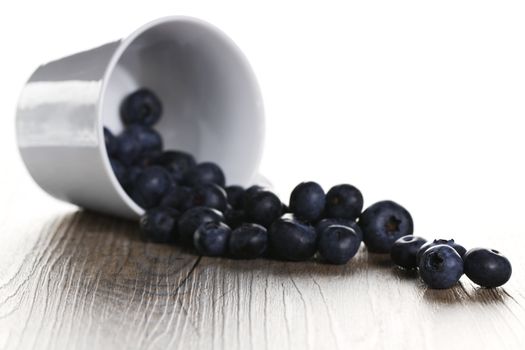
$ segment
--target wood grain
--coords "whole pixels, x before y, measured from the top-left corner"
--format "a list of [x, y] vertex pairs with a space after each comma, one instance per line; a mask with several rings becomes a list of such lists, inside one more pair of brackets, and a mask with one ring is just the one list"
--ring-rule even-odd
[[380, 349], [442, 348], [525, 349], [525, 281], [522, 273], [525, 259], [519, 252], [519, 244], [506, 253], [513, 259], [514, 275], [506, 287], [492, 290], [477, 288], [464, 277], [459, 285], [448, 291], [428, 290], [414, 274], [394, 268], [385, 256], [368, 254], [364, 248], [347, 266], [330, 266], [314, 262], [296, 263], [262, 260], [250, 261], [202, 258], [176, 247], [145, 243], [140, 240], [135, 223], [86, 212], [56, 202], [29, 186], [3, 198], [0, 208], [5, 215], [0, 220], [0, 349], [167, 349], [344, 349], [351, 348]]

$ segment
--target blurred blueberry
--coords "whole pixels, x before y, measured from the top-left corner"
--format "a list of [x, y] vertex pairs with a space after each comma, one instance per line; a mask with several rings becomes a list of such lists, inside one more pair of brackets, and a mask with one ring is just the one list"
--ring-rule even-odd
[[120, 108], [121, 119], [125, 125], [136, 124], [150, 126], [156, 123], [160, 118], [162, 111], [162, 106], [160, 101], [156, 95], [151, 90], [144, 88], [142, 88], [128, 95], [123, 101]]
[[178, 209], [178, 210], [185, 211], [190, 208], [190, 203], [191, 203], [190, 199], [192, 194], [192, 189], [188, 187], [176, 185], [171, 188], [163, 197], [160, 203], [161, 206], [166, 206]]
[[242, 209], [243, 207], [243, 198], [245, 190], [242, 186], [235, 185], [231, 185], [226, 187], [225, 190], [227, 194], [227, 199], [229, 204], [235, 209]]
[[194, 187], [199, 185], [211, 183], [216, 184], [222, 187], [226, 186], [225, 185], [225, 176], [221, 168], [216, 164], [212, 162], [203, 162], [188, 170], [184, 178], [184, 183], [190, 186]]
[[113, 157], [117, 155], [118, 146], [118, 142], [116, 138], [108, 128], [104, 127], [103, 130], [104, 134], [104, 138], [106, 149], [107, 152], [110, 157]]
[[206, 184], [200, 185], [193, 189], [191, 196], [191, 207], [199, 206], [210, 207], [216, 209], [220, 211], [225, 211], [227, 204], [227, 197], [226, 193], [223, 188], [217, 185], [210, 183]]
[[194, 157], [190, 154], [185, 152], [180, 151], [168, 150], [169, 151], [164, 151], [158, 160], [159, 165], [164, 166], [172, 175], [176, 182], [181, 182], [184, 178], [186, 172], [196, 166], [196, 162]]
[[167, 193], [172, 187], [172, 179], [168, 172], [163, 168], [159, 166], [152, 166], [144, 169], [135, 182], [134, 187], [135, 196], [139, 198], [139, 202], [146, 208], [150, 208], [158, 205], [165, 193]]

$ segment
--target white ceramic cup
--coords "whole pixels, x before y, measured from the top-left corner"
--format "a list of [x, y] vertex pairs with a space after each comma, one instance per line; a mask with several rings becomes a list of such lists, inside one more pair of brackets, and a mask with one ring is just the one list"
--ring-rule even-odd
[[261, 95], [254, 73], [242, 52], [226, 35], [215, 27], [195, 18], [177, 16], [159, 19], [143, 26], [127, 38], [42, 65], [32, 75], [23, 90], [18, 104], [16, 124], [18, 146], [24, 162], [35, 181], [46, 191], [55, 197], [89, 209], [127, 218], [136, 218], [144, 212], [125, 192], [116, 179], [106, 153], [103, 131], [105, 125], [116, 134], [122, 130], [118, 107], [125, 96], [140, 87], [148, 87], [158, 95], [163, 104], [163, 115], [155, 128], [163, 137], [165, 149], [178, 149], [190, 152], [200, 161], [214, 161], [224, 168], [228, 183], [246, 185], [252, 182], [256, 174], [262, 153], [264, 136], [264, 113]]

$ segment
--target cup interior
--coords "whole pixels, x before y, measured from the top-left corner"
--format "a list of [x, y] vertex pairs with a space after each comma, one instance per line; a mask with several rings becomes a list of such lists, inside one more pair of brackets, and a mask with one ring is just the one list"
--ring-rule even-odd
[[117, 135], [123, 128], [119, 114], [120, 105], [125, 96], [141, 87], [147, 87], [157, 94], [163, 105], [163, 114], [160, 121], [154, 127], [163, 137], [165, 149], [176, 149], [190, 152], [200, 161], [214, 161], [224, 169], [229, 184], [249, 185], [256, 172], [262, 153], [264, 133], [264, 116], [261, 95], [254, 75], [245, 57], [235, 44], [221, 32], [207, 23], [191, 18], [178, 17], [154, 22], [140, 29], [122, 43], [113, 64], [109, 69], [100, 109], [101, 127], [106, 126]]

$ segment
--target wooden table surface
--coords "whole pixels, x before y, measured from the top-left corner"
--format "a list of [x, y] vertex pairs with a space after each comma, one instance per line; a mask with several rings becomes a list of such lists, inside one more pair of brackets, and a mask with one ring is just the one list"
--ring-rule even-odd
[[514, 276], [504, 288], [490, 289], [477, 288], [464, 276], [456, 287], [442, 291], [427, 289], [415, 274], [394, 268], [386, 256], [369, 254], [364, 247], [347, 266], [331, 266], [313, 262], [291, 263], [265, 260], [241, 261], [201, 257], [175, 247], [141, 242], [135, 223], [84, 211], [52, 199], [36, 187], [22, 169], [2, 176], [0, 186], [0, 340], [0, 349], [36, 348], [43, 349], [168, 349], [343, 349], [354, 348], [377, 349], [480, 349], [525, 348], [525, 299], [524, 258], [519, 244], [504, 245], [513, 262]]

